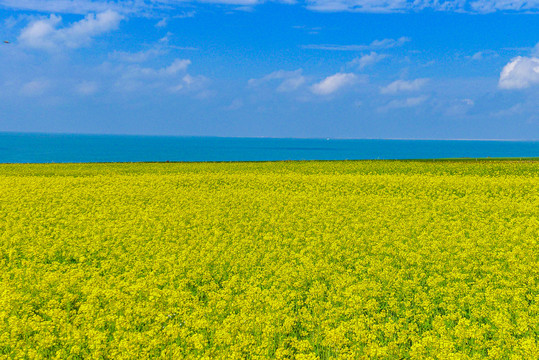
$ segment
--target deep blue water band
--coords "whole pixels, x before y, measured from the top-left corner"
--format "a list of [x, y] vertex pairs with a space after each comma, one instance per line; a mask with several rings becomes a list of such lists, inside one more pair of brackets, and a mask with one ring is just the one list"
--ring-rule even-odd
[[296, 160], [395, 159], [477, 158], [494, 157], [539, 157], [539, 141], [486, 141], [464, 140], [377, 140], [301, 139], [247, 138], [188, 137], [133, 136], [99, 135], [35, 134], [0, 133], [0, 163], [101, 162], [181, 161], [191, 162], [198, 161], [251, 161]]

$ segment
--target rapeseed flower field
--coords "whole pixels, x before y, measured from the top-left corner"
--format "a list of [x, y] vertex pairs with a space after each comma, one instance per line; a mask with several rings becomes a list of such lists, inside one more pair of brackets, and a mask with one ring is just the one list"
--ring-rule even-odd
[[539, 359], [539, 161], [438, 162], [354, 161], [348, 162], [285, 162], [265, 163], [0, 165], [0, 359], [511, 359]]

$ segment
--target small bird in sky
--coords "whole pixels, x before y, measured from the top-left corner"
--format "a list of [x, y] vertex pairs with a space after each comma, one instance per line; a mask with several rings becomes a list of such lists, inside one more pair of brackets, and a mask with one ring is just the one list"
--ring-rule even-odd
[[10, 44], [10, 42], [5, 40], [6, 41], [2, 41], [6, 44]]

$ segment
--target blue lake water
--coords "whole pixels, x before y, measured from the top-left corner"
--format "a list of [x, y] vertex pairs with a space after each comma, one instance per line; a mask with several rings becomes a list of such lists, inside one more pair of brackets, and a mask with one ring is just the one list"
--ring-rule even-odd
[[539, 141], [414, 140], [368, 140], [241, 138], [140, 136], [45, 134], [0, 133], [0, 163], [127, 162], [160, 161], [259, 161], [282, 160], [329, 160], [362, 159], [420, 159], [453, 158], [515, 157], [539, 157]]

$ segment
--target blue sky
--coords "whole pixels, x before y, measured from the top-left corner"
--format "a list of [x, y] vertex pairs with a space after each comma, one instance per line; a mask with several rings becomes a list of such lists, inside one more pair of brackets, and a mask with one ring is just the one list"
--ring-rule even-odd
[[164, 135], [440, 139], [539, 139], [539, 1], [475, 0], [325, 0], [268, 2], [252, 0], [177, 1], [173, 0], [119, 1], [84, 0], [0, 0], [0, 40], [10, 41], [0, 45], [0, 131]]

